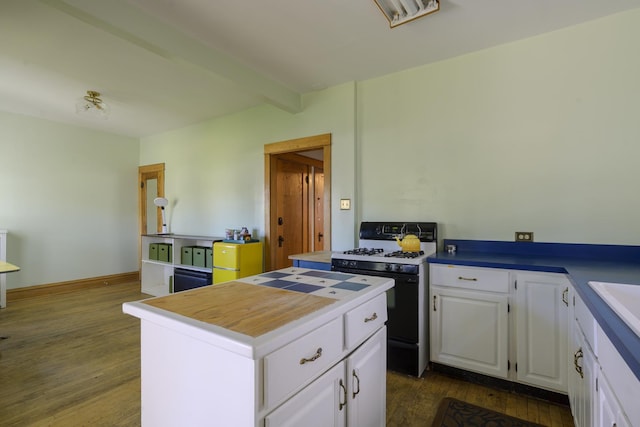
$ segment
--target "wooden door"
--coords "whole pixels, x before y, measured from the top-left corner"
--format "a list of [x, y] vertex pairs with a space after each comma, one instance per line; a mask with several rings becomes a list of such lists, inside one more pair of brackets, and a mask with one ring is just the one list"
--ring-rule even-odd
[[309, 167], [305, 164], [290, 160], [284, 157], [278, 157], [276, 161], [276, 191], [279, 196], [276, 202], [276, 217], [277, 227], [274, 242], [275, 249], [274, 268], [278, 269], [292, 266], [292, 260], [288, 259], [288, 255], [309, 252], [307, 235], [308, 225], [308, 185]]
[[[267, 271], [292, 265], [287, 256], [304, 252], [331, 249], [331, 134], [324, 134], [315, 136], [267, 144], [264, 148], [265, 160], [265, 267]], [[277, 220], [282, 216], [277, 212], [283, 201], [283, 195], [279, 194], [278, 183], [278, 159], [287, 159], [307, 166], [307, 172], [312, 174], [307, 184], [309, 188], [303, 197], [306, 201], [306, 208], [298, 209], [297, 215], [301, 221], [306, 221], [305, 229], [301, 236], [302, 240], [302, 246], [285, 247], [286, 241], [278, 238], [286, 239], [285, 235], [280, 234], [281, 228]], [[310, 190], [318, 184], [318, 192]], [[321, 241], [321, 246], [316, 245], [319, 236]], [[318, 171], [318, 176], [314, 178], [313, 171]], [[290, 237], [288, 244], [294, 241]], [[319, 158], [313, 155], [320, 153]], [[282, 217], [283, 225], [286, 218]]]
[[138, 222], [139, 228], [138, 249], [139, 269], [141, 264], [141, 236], [148, 233], [157, 233], [161, 232], [162, 221], [160, 208], [153, 206], [153, 199], [157, 197], [164, 197], [164, 163], [140, 166], [138, 174], [138, 193], [139, 197]]
[[324, 173], [322, 168], [314, 168], [314, 177], [313, 198], [315, 211], [313, 216], [314, 220], [314, 227], [313, 234], [314, 238], [311, 246], [313, 251], [323, 251], [325, 238], [324, 237]]

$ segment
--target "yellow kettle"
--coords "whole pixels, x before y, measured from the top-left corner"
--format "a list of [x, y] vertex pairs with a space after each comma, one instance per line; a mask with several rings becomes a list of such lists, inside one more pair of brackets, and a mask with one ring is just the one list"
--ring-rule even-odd
[[402, 240], [396, 237], [397, 244], [401, 247], [403, 252], [420, 252], [420, 241], [418, 237], [412, 234], [406, 234]]

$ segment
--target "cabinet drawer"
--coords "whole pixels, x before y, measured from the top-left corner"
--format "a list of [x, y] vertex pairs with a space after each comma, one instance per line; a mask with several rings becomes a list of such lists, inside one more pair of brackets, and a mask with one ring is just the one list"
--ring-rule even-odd
[[590, 311], [576, 292], [574, 290], [574, 313], [578, 324], [581, 330], [584, 335], [589, 346], [595, 354], [596, 346], [596, 323], [594, 318]]
[[349, 350], [354, 348], [381, 327], [383, 326], [387, 319], [387, 304], [386, 293], [382, 293], [376, 297], [352, 310], [345, 314], [345, 347]]
[[430, 278], [432, 285], [444, 286], [475, 290], [495, 292], [509, 292], [509, 272], [506, 270], [475, 267], [468, 267], [448, 265], [430, 265]]
[[312, 332], [289, 344], [271, 353], [264, 358], [264, 373], [265, 407], [270, 408], [279, 403], [287, 396], [307, 383], [312, 379], [325, 371], [339, 360], [342, 353], [343, 336], [342, 332], [343, 328], [342, 317], [339, 317]]

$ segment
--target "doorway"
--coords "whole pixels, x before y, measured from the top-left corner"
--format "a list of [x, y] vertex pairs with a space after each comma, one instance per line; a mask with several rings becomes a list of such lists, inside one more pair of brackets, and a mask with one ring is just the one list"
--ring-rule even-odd
[[150, 165], [140, 166], [138, 173], [138, 194], [139, 196], [138, 223], [139, 234], [138, 239], [138, 248], [139, 270], [141, 261], [141, 236], [150, 233], [160, 233], [162, 229], [162, 216], [161, 209], [153, 204], [153, 200], [158, 197], [164, 197], [164, 177], [165, 163], [159, 163]]
[[279, 142], [265, 145], [265, 267], [267, 271], [292, 266], [292, 261], [288, 259], [289, 255], [330, 249], [330, 201], [331, 193], [330, 178], [331, 134], [315, 136]]

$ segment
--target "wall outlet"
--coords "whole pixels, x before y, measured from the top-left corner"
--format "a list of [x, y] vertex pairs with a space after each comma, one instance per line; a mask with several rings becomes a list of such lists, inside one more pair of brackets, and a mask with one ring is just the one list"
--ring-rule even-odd
[[534, 240], [534, 233], [532, 232], [515, 232], [515, 241], [518, 242], [533, 242]]
[[343, 210], [349, 210], [350, 208], [350, 199], [341, 199], [340, 202], [340, 209]]

